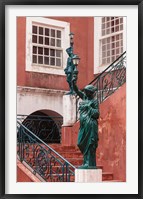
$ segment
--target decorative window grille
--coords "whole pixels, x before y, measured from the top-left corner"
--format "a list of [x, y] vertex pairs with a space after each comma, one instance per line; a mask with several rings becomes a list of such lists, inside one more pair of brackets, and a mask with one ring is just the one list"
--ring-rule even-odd
[[118, 58], [123, 52], [123, 17], [102, 17], [101, 22], [101, 31], [100, 48], [100, 66], [107, 65], [108, 65]]
[[33, 23], [32, 26], [32, 64], [37, 65], [47, 66], [62, 67], [63, 57], [62, 38], [62, 30], [55, 28], [42, 25], [38, 25]]

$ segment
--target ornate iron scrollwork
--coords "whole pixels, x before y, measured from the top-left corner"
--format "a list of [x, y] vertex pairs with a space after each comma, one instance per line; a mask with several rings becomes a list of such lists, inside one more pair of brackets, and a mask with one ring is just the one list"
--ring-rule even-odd
[[17, 147], [17, 153], [21, 162], [23, 161], [27, 163], [33, 170], [33, 172], [39, 174], [45, 181], [50, 182], [68, 182], [72, 181], [72, 176], [73, 178], [74, 174], [75, 167], [49, 146], [42, 140], [21, 123], [17, 121], [18, 132]]
[[24, 115], [18, 115], [17, 118], [18, 121], [23, 122], [21, 123], [25, 126], [37, 136], [45, 142], [48, 143], [60, 143], [61, 141], [61, 127], [63, 123], [63, 118], [61, 117], [56, 117], [41, 115], [28, 115], [30, 116]]

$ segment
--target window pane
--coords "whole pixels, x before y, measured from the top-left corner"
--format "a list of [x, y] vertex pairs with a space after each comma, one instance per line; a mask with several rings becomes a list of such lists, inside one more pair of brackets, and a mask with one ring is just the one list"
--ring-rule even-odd
[[112, 36], [112, 42], [115, 40], [115, 36]]
[[43, 54], [43, 48], [42, 47], [38, 47], [38, 54]]
[[116, 40], [119, 40], [119, 35], [116, 35]]
[[110, 58], [111, 57], [107, 58], [107, 63], [110, 63]]
[[61, 59], [56, 59], [56, 66], [61, 66]]
[[32, 26], [32, 33], [37, 34], [37, 26]]
[[61, 38], [61, 31], [58, 31], [57, 29], [57, 38]]
[[55, 65], [55, 58], [50, 58], [50, 65]]
[[45, 28], [45, 35], [48, 36], [49, 36], [49, 29], [47, 28]]
[[106, 39], [103, 39], [102, 42], [102, 44], [105, 44], [106, 43]]
[[39, 34], [42, 35], [43, 35], [43, 27], [39, 27]]
[[110, 56], [110, 51], [107, 51], [107, 56]]
[[55, 39], [52, 39], [51, 37], [51, 46], [55, 46]]
[[33, 46], [33, 54], [37, 54], [37, 47], [35, 46]]
[[106, 25], [106, 28], [109, 28], [110, 27], [110, 23], [109, 21]]
[[119, 42], [116, 42], [116, 47], [119, 47]]
[[43, 44], [43, 37], [39, 36], [39, 44]]
[[106, 35], [105, 34], [105, 30], [102, 30], [102, 36]]
[[105, 58], [106, 56], [106, 52], [102, 52], [102, 58]]
[[49, 45], [49, 38], [45, 37], [45, 45]]
[[115, 57], [113, 55], [112, 60], [112, 62], [115, 61]]
[[32, 36], [32, 41], [33, 43], [37, 43], [37, 36], [33, 35]]
[[112, 28], [111, 29], [111, 33], [114, 33], [115, 31], [114, 27]]
[[106, 34], [110, 34], [110, 28], [106, 30]]
[[106, 64], [106, 59], [103, 59], [102, 62], [102, 64]]
[[115, 55], [115, 50], [112, 50], [112, 55]]
[[107, 43], [110, 43], [110, 37], [107, 38]]
[[110, 21], [110, 17], [107, 17], [107, 21]]
[[107, 44], [107, 50], [110, 50], [110, 44]]
[[123, 48], [121, 48], [121, 53], [123, 53]]
[[44, 64], [49, 65], [49, 57], [44, 57]]
[[102, 23], [106, 22], [105, 21], [105, 17], [102, 17]]
[[115, 28], [115, 32], [119, 31], [119, 26], [116, 26]]
[[121, 40], [121, 46], [123, 46], [123, 40]]
[[111, 21], [111, 26], [114, 26], [114, 21], [115, 20]]
[[57, 40], [57, 47], [61, 47], [61, 40]]
[[116, 54], [119, 54], [119, 49], [120, 48], [116, 49]]
[[103, 46], [102, 47], [102, 51], [106, 51], [106, 45], [105, 45]]
[[116, 60], [119, 56], [118, 54], [116, 57]]
[[37, 56], [35, 55], [33, 55], [33, 61], [31, 62], [36, 63], [37, 63]]
[[115, 48], [115, 43], [112, 43], [112, 48]]
[[38, 56], [38, 62], [39, 64], [43, 64], [43, 56]]
[[123, 25], [124, 24], [120, 25], [120, 30], [123, 30]]
[[120, 18], [120, 23], [123, 23], [123, 18]]
[[50, 49], [50, 56], [55, 56], [55, 50], [54, 49]]
[[102, 29], [105, 29], [105, 24], [102, 24]]
[[61, 51], [60, 50], [56, 50], [56, 57], [61, 57]]
[[55, 37], [55, 30], [51, 29], [51, 36], [54, 37]]
[[119, 20], [118, 18], [115, 22], [115, 25], [118, 25], [119, 24]]
[[44, 48], [44, 53], [45, 55], [49, 55], [49, 49], [48, 48]]

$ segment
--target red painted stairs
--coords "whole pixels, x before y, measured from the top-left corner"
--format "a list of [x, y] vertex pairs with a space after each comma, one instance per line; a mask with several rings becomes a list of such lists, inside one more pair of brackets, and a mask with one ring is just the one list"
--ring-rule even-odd
[[[61, 144], [50, 144], [50, 146], [62, 156], [66, 159], [72, 164], [76, 167], [80, 167], [78, 166], [82, 165], [83, 159], [83, 157], [81, 153], [77, 147], [73, 146], [61, 146]], [[102, 181], [117, 182], [119, 182], [119, 180], [115, 180], [114, 177], [113, 173], [111, 172], [104, 171], [104, 169], [102, 165], [97, 165], [97, 167], [102, 169]], [[73, 180], [74, 182], [74, 179]]]

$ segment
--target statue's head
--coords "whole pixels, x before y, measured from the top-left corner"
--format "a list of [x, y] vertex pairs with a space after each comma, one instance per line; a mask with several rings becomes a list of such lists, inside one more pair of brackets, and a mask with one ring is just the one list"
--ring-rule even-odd
[[97, 88], [92, 85], [89, 85], [85, 86], [84, 90], [85, 94], [89, 97], [93, 96], [93, 95], [97, 90]]
[[70, 47], [66, 49], [67, 54], [69, 55], [73, 54], [73, 49], [74, 48]]

